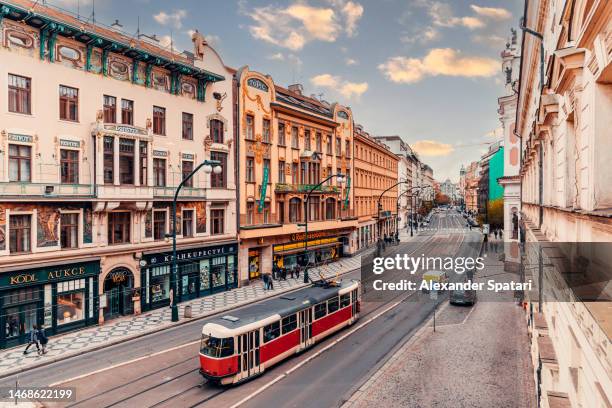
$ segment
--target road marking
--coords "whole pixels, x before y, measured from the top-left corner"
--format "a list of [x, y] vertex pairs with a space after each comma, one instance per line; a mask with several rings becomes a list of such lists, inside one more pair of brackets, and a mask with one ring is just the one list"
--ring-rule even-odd
[[470, 311], [465, 318], [461, 324], [463, 325], [468, 319], [474, 310], [476, 306], [477, 305], [473, 304]]
[[140, 361], [149, 358], [179, 349], [185, 347], [200, 343], [200, 340], [187, 343], [167, 349], [153, 353], [120, 363], [107, 367], [74, 377], [54, 383], [49, 385], [49, 387], [54, 387], [63, 384], [81, 379], [93, 375], [120, 367], [126, 365]]
[[417, 293], [413, 292], [405, 298], [396, 302], [368, 319], [333, 341], [333, 342], [324, 347], [293, 367], [278, 376], [273, 380], [264, 385], [231, 406], [230, 408], [236, 408], [250, 400], [290, 374], [303, 366], [334, 346], [358, 330], [364, 327], [384, 314], [396, 307], [411, 296]]

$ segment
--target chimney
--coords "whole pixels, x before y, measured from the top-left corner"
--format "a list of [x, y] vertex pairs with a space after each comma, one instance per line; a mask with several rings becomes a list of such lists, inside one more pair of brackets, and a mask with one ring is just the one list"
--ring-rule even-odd
[[288, 86], [288, 89], [289, 91], [297, 94], [302, 95], [303, 91], [303, 85], [298, 83], [296, 84], [292, 84]]

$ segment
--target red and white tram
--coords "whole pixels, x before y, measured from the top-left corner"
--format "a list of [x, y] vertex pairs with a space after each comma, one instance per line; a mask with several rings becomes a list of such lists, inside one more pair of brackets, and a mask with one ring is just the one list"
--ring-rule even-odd
[[235, 311], [228, 315], [211, 320], [203, 326], [200, 353], [200, 373], [207, 379], [224, 384], [231, 384], [241, 382], [251, 377], [262, 374], [265, 370], [276, 363], [317, 343], [327, 336], [356, 321], [359, 317], [360, 301], [360, 283], [356, 281], [346, 281], [334, 286], [315, 286], [306, 288]]

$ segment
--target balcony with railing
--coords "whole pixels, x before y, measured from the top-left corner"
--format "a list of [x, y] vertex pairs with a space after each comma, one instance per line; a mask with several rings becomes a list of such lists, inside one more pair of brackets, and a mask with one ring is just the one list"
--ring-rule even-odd
[[0, 182], [0, 197], [7, 199], [12, 197], [22, 199], [27, 197], [46, 198], [52, 199], [55, 198], [91, 198], [95, 197], [95, 190], [93, 185], [85, 184], [42, 183], [22, 182]]
[[[308, 193], [316, 185], [312, 184], [297, 184], [279, 183], [275, 183], [275, 192], [280, 193]], [[340, 187], [333, 185], [321, 185], [313, 190], [313, 193], [317, 193], [336, 194], [341, 192]]]

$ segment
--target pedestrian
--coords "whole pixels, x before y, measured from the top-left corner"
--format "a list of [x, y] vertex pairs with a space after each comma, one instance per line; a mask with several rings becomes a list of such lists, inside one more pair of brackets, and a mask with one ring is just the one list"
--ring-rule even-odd
[[287, 273], [286, 268], [282, 267], [280, 270], [281, 272], [281, 276], [283, 280], [287, 280]]
[[266, 290], [268, 289], [268, 276], [267, 274], [263, 274], [262, 277], [263, 285], [263, 289]]
[[38, 336], [40, 343], [42, 347], [42, 354], [46, 354], [47, 350], [46, 351], [46, 346], [48, 343], [48, 339], [45, 333], [45, 329], [43, 325], [40, 325], [38, 331]]
[[35, 324], [30, 332], [30, 336], [29, 341], [24, 351], [22, 353], [27, 356], [28, 350], [32, 345], [35, 345], [39, 355], [40, 355], [41, 351], [39, 342], [38, 333], [38, 326]]
[[498, 233], [497, 229], [494, 229], [494, 235], [495, 239], [497, 239]]
[[274, 280], [270, 278], [269, 281], [269, 285], [268, 289], [273, 290], [274, 290], [273, 281]]

